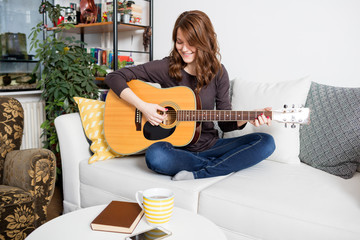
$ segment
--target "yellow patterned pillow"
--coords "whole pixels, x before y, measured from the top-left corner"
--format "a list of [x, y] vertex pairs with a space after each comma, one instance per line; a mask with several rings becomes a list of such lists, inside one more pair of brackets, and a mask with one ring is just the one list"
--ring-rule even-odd
[[90, 149], [94, 154], [89, 158], [88, 163], [93, 163], [97, 161], [100, 161], [123, 156], [112, 152], [105, 139], [104, 134], [104, 126], [103, 124], [104, 120], [104, 116], [105, 102], [97, 100], [89, 99], [78, 97], [74, 97], [75, 102], [77, 103], [82, 123], [83, 128], [87, 137], [87, 138], [91, 140], [91, 144]]

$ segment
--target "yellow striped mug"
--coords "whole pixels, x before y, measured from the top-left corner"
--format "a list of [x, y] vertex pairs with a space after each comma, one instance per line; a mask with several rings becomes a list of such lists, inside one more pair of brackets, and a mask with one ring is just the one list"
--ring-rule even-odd
[[171, 190], [163, 188], [153, 188], [142, 191], [137, 191], [135, 195], [136, 199], [138, 203], [144, 210], [146, 219], [149, 224], [155, 226], [159, 226], [169, 222], [173, 212], [174, 200], [174, 194]]

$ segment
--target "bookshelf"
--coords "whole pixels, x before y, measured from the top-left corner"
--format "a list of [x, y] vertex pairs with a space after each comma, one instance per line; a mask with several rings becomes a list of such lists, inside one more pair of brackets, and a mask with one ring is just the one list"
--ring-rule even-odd
[[[126, 50], [122, 49], [118, 49], [118, 35], [122, 32], [129, 31], [146, 30], [149, 26], [152, 30], [153, 22], [153, 0], [140, 0], [149, 3], [148, 12], [149, 10], [148, 17], [149, 15], [148, 25], [143, 25], [128, 23], [123, 23], [119, 21], [117, 11], [118, 13], [118, 8], [114, 7], [113, 12], [113, 22], [100, 22], [88, 24], [79, 23], [73, 28], [65, 31], [69, 33], [80, 34], [80, 40], [85, 43], [85, 35], [88, 34], [104, 33], [113, 32], [113, 45], [112, 49], [114, 53], [123, 52], [128, 52], [144, 54], [148, 54], [148, 60], [151, 61], [153, 60], [153, 35], [151, 35], [150, 40], [148, 51]], [[118, 69], [118, 62], [114, 61], [113, 71]], [[98, 81], [102, 81], [106, 78], [102, 77], [97, 77], [96, 80]], [[117, 0], [113, 0], [113, 6], [118, 6]], [[48, 28], [44, 31], [51, 31], [57, 28], [54, 27], [52, 28]], [[44, 21], [46, 21], [46, 17], [43, 17]]]

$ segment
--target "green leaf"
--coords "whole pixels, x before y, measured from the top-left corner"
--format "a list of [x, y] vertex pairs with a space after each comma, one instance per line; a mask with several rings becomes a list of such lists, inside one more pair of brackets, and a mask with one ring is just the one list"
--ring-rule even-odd
[[56, 88], [54, 90], [54, 96], [55, 100], [57, 98], [59, 98], [59, 90], [60, 89]]
[[65, 95], [68, 95], [69, 92], [67, 88], [63, 87], [60, 88], [61, 92]]

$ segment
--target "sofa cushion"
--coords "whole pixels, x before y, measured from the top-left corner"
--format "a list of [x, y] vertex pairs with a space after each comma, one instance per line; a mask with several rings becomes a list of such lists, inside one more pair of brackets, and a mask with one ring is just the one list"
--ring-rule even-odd
[[327, 172], [341, 177], [347, 179], [352, 177], [360, 163], [360, 88], [348, 88], [336, 87], [320, 84], [313, 82], [305, 105], [311, 109], [311, 125], [303, 127], [300, 131], [300, 157], [301, 161], [309, 165]]
[[30, 192], [26, 192], [19, 188], [10, 186], [0, 185], [0, 208], [1, 212], [0, 231], [0, 239], [25, 239], [38, 225], [36, 222], [39, 217], [34, 208], [34, 196]]
[[227, 177], [225, 176], [203, 179], [183, 181], [172, 181], [170, 176], [162, 175], [149, 170], [146, 165], [144, 155], [138, 156], [129, 156], [119, 159], [112, 159], [105, 161], [100, 161], [93, 164], [89, 164], [85, 161], [80, 162], [80, 187], [82, 207], [87, 207], [100, 204], [105, 204], [113, 200], [126, 200], [135, 201], [135, 191], [144, 190], [148, 188], [159, 187], [169, 188], [173, 190], [175, 195], [175, 206], [181, 207], [191, 211], [196, 212], [198, 207], [198, 200], [199, 192], [210, 185], [219, 181]]
[[27, 192], [17, 187], [4, 185], [0, 185], [0, 200], [1, 198], [0, 205], [1, 209], [10, 205], [12, 206], [18, 204], [28, 203], [32, 203], [34, 201], [34, 197], [32, 196], [30, 192]]
[[3, 170], [5, 158], [8, 153], [14, 150], [20, 149], [21, 144], [22, 140], [24, 121], [24, 112], [22, 106], [19, 101], [13, 98], [5, 96], [0, 96], [0, 157], [0, 184], [2, 183], [3, 175]]
[[359, 239], [360, 233], [360, 186], [360, 173], [356, 173], [352, 179], [346, 180], [329, 174], [304, 164], [283, 164], [273, 161], [264, 161], [252, 167], [238, 172], [230, 177], [214, 184], [201, 192], [199, 202], [199, 213], [211, 220], [221, 227], [261, 239]]
[[74, 97], [75, 102], [77, 103], [82, 123], [83, 128], [87, 137], [91, 142], [90, 149], [94, 154], [89, 158], [88, 163], [93, 163], [97, 161], [105, 160], [110, 159], [116, 157], [120, 157], [121, 155], [114, 153], [110, 148], [107, 143], [105, 139], [104, 132], [104, 114], [105, 102], [97, 100], [89, 99], [78, 97]]
[[[258, 82], [254, 82], [237, 79], [234, 82], [232, 100], [232, 108], [235, 110], [249, 110], [262, 109], [265, 107], [271, 107], [275, 110], [279, 110], [286, 104], [294, 104], [298, 105], [305, 104], [306, 99], [311, 83], [306, 77], [302, 79], [272, 83]], [[285, 128], [284, 124], [273, 121], [272, 127], [265, 126], [256, 127], [251, 124], [247, 124], [244, 129], [225, 133], [224, 136], [226, 138], [239, 136], [255, 132], [264, 132], [273, 136], [276, 144], [276, 148], [273, 154], [267, 159], [287, 163], [301, 163], [298, 156], [300, 151], [299, 142], [299, 128]]]

